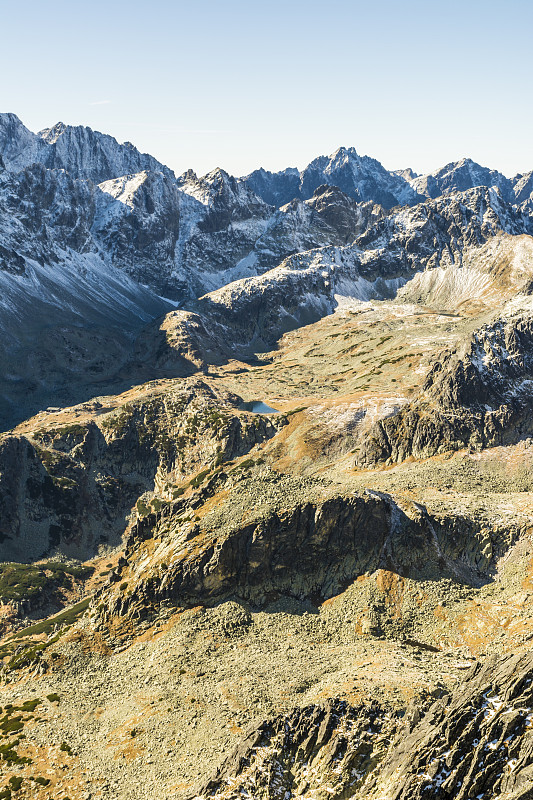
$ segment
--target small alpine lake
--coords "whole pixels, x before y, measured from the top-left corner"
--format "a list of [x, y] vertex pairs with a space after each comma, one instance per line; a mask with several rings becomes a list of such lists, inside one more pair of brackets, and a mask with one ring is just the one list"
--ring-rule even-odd
[[280, 413], [279, 411], [269, 406], [262, 401], [249, 401], [241, 404], [240, 408], [243, 410], [249, 411], [253, 413], [264, 414]]

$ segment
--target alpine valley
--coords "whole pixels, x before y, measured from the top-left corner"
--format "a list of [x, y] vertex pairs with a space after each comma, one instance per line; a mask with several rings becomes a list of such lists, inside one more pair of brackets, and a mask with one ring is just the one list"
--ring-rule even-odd
[[533, 172], [511, 178], [463, 158], [428, 175], [386, 170], [378, 161], [345, 147], [306, 166], [234, 177], [219, 168], [199, 178], [191, 169], [179, 177], [152, 157], [105, 134], [60, 123], [35, 135], [12, 113], [0, 114], [0, 799], [23, 800], [420, 800], [428, 798], [530, 800], [533, 789]]

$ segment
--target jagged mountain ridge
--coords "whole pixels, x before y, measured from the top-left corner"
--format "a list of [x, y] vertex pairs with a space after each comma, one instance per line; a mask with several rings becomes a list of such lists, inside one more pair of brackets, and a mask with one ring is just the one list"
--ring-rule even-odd
[[83, 126], [70, 126], [60, 122], [35, 134], [29, 131], [15, 115], [3, 113], [0, 117], [0, 149], [5, 165], [8, 169], [19, 170], [38, 162], [48, 169], [64, 169], [74, 178], [88, 179], [96, 183], [113, 178], [146, 170], [162, 172], [170, 177], [174, 177], [174, 172], [148, 154], [142, 154], [130, 143], [119, 144], [115, 138]]
[[321, 156], [314, 160], [300, 172], [292, 167], [277, 173], [268, 172], [262, 169], [254, 171], [243, 179], [255, 192], [276, 205], [283, 205], [294, 198], [309, 199], [317, 188], [323, 184], [334, 185], [359, 202], [370, 201], [376, 202], [388, 209], [399, 204], [416, 202], [418, 198], [415, 192], [403, 176], [388, 172], [379, 162], [367, 156], [359, 156], [354, 148], [341, 147], [331, 156]]
[[[197, 296], [240, 277], [262, 273], [278, 264], [288, 255], [325, 245], [345, 243], [362, 231], [360, 205], [348, 210], [349, 197], [377, 202], [381, 197], [364, 186], [391, 181], [402, 188], [396, 192], [398, 202], [410, 202], [407, 178], [388, 173], [374, 159], [360, 158], [354, 150], [342, 148], [330, 158], [324, 157], [315, 160], [300, 176], [307, 202], [303, 205], [292, 196], [290, 206], [275, 212], [250, 190], [247, 179], [238, 180], [217, 169], [200, 180], [190, 171], [179, 179], [175, 191], [171, 172], [152, 159], [139, 174], [138, 168], [144, 157], [112, 139], [83, 128], [72, 128], [59, 124], [39, 135], [31, 134], [14, 115], [3, 115], [1, 150], [9, 169], [38, 160], [46, 166], [66, 168], [72, 176], [95, 180], [95, 171], [109, 178], [100, 188], [118, 201], [115, 214], [104, 208], [97, 209], [104, 220], [95, 224], [95, 232], [102, 228], [103, 239], [93, 245], [110, 255], [115, 265], [158, 293], [178, 299]], [[507, 199], [513, 198], [501, 175], [466, 162], [444, 168], [439, 191], [451, 192], [481, 183], [499, 185]], [[527, 204], [528, 179], [520, 175], [518, 199]], [[63, 161], [42, 154], [42, 148], [60, 146]], [[108, 166], [95, 165], [101, 155]], [[318, 188], [321, 202], [311, 199]], [[324, 184], [334, 187], [327, 192], [319, 187]], [[336, 187], [342, 191], [332, 199]], [[72, 163], [68, 163], [67, 153], [72, 154]], [[113, 216], [119, 229], [113, 230]], [[121, 192], [119, 177], [125, 187]]]
[[[0, 248], [2, 297], [0, 303], [0, 326], [3, 346], [0, 355], [0, 368], [3, 378], [0, 402], [0, 414], [3, 426], [22, 415], [59, 401], [68, 402], [83, 395], [83, 386], [113, 377], [128, 358], [136, 333], [151, 320], [171, 309], [172, 304], [162, 299], [123, 269], [118, 270], [95, 233], [98, 221], [114, 200], [89, 181], [74, 179], [64, 170], [50, 170], [35, 164], [17, 173], [6, 170], [0, 175]], [[152, 258], [158, 251], [152, 246]]]
[[[199, 311], [215, 321], [237, 329], [239, 341], [258, 348], [262, 342], [271, 344], [287, 330], [315, 321], [353, 299], [361, 301], [390, 298], [399, 293], [406, 298], [429, 299], [433, 291], [440, 308], [457, 309], [459, 303], [481, 302], [487, 293], [487, 308], [494, 302], [494, 291], [500, 298], [513, 296], [516, 292], [529, 293], [533, 267], [529, 256], [532, 227], [529, 215], [505, 203], [497, 191], [483, 187], [449, 195], [369, 220], [366, 230], [350, 244], [342, 247], [324, 247], [289, 257], [276, 268], [257, 277], [237, 281], [201, 298], [197, 305]], [[436, 275], [440, 283], [440, 293], [431, 282]], [[501, 274], [502, 261], [507, 265], [503, 281]]]
[[[65, 159], [58, 168], [65, 169], [71, 179], [89, 181], [87, 186], [62, 181], [63, 205], [75, 207], [68, 222], [78, 236], [69, 240], [70, 246], [101, 252], [116, 266], [160, 294], [183, 300], [220, 286], [241, 274], [256, 274], [274, 266], [290, 253], [348, 239], [360, 230], [362, 216], [356, 207], [346, 210], [351, 202], [340, 193], [329, 205], [324, 191], [319, 203], [299, 204], [284, 211], [275, 211], [249, 190], [243, 182], [218, 169], [200, 179], [190, 172], [175, 181], [169, 171], [157, 162], [140, 164], [141, 156], [130, 159], [130, 148], [114, 143], [115, 158], [108, 158], [108, 167], [95, 168], [101, 134], [94, 134], [97, 143], [91, 142], [89, 129], [68, 128], [60, 124], [47, 132], [45, 139], [54, 146], [61, 142], [63, 153], [73, 153], [72, 165]], [[19, 167], [28, 168], [33, 176], [39, 174], [33, 163], [39, 163], [55, 172], [55, 159], [43, 156], [39, 137], [26, 130], [14, 115], [3, 115], [1, 150], [7, 170], [10, 214], [19, 212], [14, 201], [18, 196], [24, 216], [28, 179], [23, 178]], [[56, 219], [47, 216], [47, 237], [64, 248], [64, 230], [56, 228]], [[336, 224], [330, 205], [339, 207], [347, 218]], [[8, 242], [5, 247], [19, 263], [21, 254]], [[85, 192], [85, 209], [75, 194]], [[97, 188], [93, 185], [103, 173], [107, 177]], [[43, 199], [42, 188], [36, 187], [40, 203]], [[113, 149], [106, 139], [107, 150]]]
[[320, 156], [301, 171], [291, 167], [274, 174], [263, 169], [256, 170], [242, 179], [261, 197], [267, 202], [279, 206], [296, 197], [308, 199], [321, 184], [336, 186], [357, 201], [373, 201], [388, 209], [398, 205], [413, 205], [426, 199], [434, 199], [444, 194], [462, 191], [482, 186], [498, 189], [506, 201], [513, 204], [532, 203], [531, 173], [508, 178], [501, 173], [482, 166], [467, 158], [448, 164], [432, 173], [417, 175], [411, 169], [388, 171], [375, 159], [359, 155], [354, 148], [340, 147], [332, 156]]
[[[119, 343], [124, 355], [113, 365], [115, 369], [128, 358], [136, 334], [144, 324], [168, 311], [174, 303], [193, 298], [243, 274], [256, 274], [270, 268], [292, 252], [335, 242], [341, 244], [362, 229], [377, 210], [373, 205], [359, 206], [334, 189], [304, 203], [300, 201], [276, 212], [219, 169], [206, 181], [191, 180], [183, 192], [173, 179], [159, 172], [143, 172], [97, 184], [73, 177], [63, 170], [50, 170], [37, 163], [18, 172], [4, 170], [0, 177], [0, 277], [4, 291], [0, 307], [0, 327], [4, 333], [3, 372], [12, 376], [4, 387], [5, 401], [3, 412], [8, 419], [19, 391], [25, 397], [37, 390], [51, 402], [56, 374], [60, 384], [71, 383], [72, 373], [60, 365], [74, 338], [79, 340], [82, 330], [89, 331], [87, 347], [94, 348], [94, 335]], [[30, 357], [38, 338], [45, 362], [39, 367], [39, 349]], [[201, 201], [193, 194], [203, 192]]]
[[453, 162], [430, 174], [414, 177], [409, 181], [411, 186], [416, 192], [425, 197], [434, 198], [450, 192], [463, 191], [479, 186], [486, 186], [498, 189], [505, 200], [509, 202], [514, 202], [514, 186], [520, 176], [513, 179], [507, 178], [500, 172], [483, 167], [475, 163], [472, 159], [466, 158], [458, 162]]
[[[528, 233], [530, 176], [519, 176], [516, 199], [501, 175], [465, 161], [442, 169], [433, 182], [443, 194], [431, 201], [413, 193], [410, 184], [423, 178], [389, 173], [375, 160], [357, 156], [356, 150], [341, 148], [331, 157], [320, 157], [298, 175], [298, 192], [283, 206], [277, 189], [265, 202], [246, 179], [236, 179], [219, 169], [199, 179], [191, 170], [176, 180], [172, 172], [155, 160], [90, 129], [59, 124], [38, 134], [31, 134], [13, 114], [0, 116], [0, 149], [5, 166], [1, 177], [0, 202], [2, 209], [0, 252], [4, 299], [0, 324], [7, 337], [6, 368], [16, 360], [13, 385], [7, 387], [6, 409], [13, 405], [9, 396], [16, 383], [26, 395], [31, 386], [28, 357], [10, 349], [9, 342], [31, 339], [42, 327], [53, 328], [55, 318], [80, 331], [90, 325], [120, 340], [122, 327], [129, 330], [130, 343], [142, 325], [170, 308], [162, 297], [200, 312], [220, 308], [220, 297], [229, 297], [245, 316], [239, 322], [241, 328], [257, 303], [271, 305], [256, 331], [248, 333], [244, 343], [272, 342], [278, 334], [331, 312], [337, 306], [336, 295], [349, 298], [392, 297], [422, 266], [426, 271], [462, 263], [462, 250], [494, 235], [498, 227], [484, 207], [519, 199], [520, 209], [512, 203], [493, 212], [508, 219], [502, 229], [514, 236]], [[502, 192], [486, 196], [474, 187], [478, 205], [464, 215], [455, 188], [477, 182], [498, 183]], [[131, 358], [131, 345], [122, 337], [117, 365]], [[57, 350], [39, 373], [61, 371]], [[245, 279], [250, 305], [236, 301], [241, 290], [232, 282]], [[479, 232], [473, 232], [470, 216], [477, 212], [484, 220]], [[414, 204], [388, 213], [376, 200], [388, 206], [398, 202]], [[231, 348], [236, 335], [222, 333], [222, 350]], [[213, 290], [220, 294], [194, 305], [195, 298]], [[30, 302], [33, 306], [31, 327], [23, 332]], [[270, 179], [263, 172], [256, 191], [262, 192]], [[283, 180], [296, 178], [293, 169], [282, 174]], [[63, 335], [55, 337], [54, 348], [63, 347]], [[423, 278], [416, 291], [425, 293], [427, 280]], [[62, 308], [70, 309], [63, 321]]]

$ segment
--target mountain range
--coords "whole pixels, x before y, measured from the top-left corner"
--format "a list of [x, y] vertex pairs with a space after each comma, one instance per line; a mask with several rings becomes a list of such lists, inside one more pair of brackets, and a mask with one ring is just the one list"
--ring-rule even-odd
[[91, 128], [58, 124], [35, 135], [13, 114], [0, 114], [0, 764], [0, 797], [10, 800], [152, 800], [243, 800], [417, 800], [439, 798], [526, 800], [532, 796], [533, 576], [533, 172], [510, 178], [465, 158], [424, 176], [408, 168], [393, 171], [347, 147], [304, 167], [232, 177], [220, 167], [199, 178], [191, 169], [179, 176], [156, 159]]
[[[152, 157], [91, 129], [57, 124], [34, 135], [12, 114], [0, 115], [0, 153], [4, 167], [0, 176], [0, 279], [3, 285], [0, 324], [4, 337], [3, 372], [7, 376], [1, 407], [5, 425], [17, 418], [14, 408], [22, 403], [26, 412], [53, 401], [53, 392], [72, 400], [73, 373], [65, 349], [79, 348], [81, 362], [88, 366], [94, 341], [112, 329], [117, 351], [112, 364], [91, 364], [92, 387], [109, 382], [118, 371], [130, 369], [132, 341], [146, 323], [177, 306], [194, 312], [199, 297], [230, 284], [232, 296], [243, 293], [269, 305], [269, 313], [285, 318], [272, 331], [253, 334], [271, 341], [282, 330], [329, 312], [336, 306], [335, 294], [361, 298], [391, 296], [421, 268], [460, 265], [467, 251], [503, 231], [515, 236], [531, 232], [533, 173], [511, 179], [466, 159], [422, 177], [409, 170], [389, 172], [380, 163], [349, 148], [316, 159], [302, 171], [291, 168], [275, 174], [260, 170], [238, 179], [218, 169], [199, 179], [191, 170], [179, 177]], [[310, 286], [319, 287], [311, 304], [300, 303], [298, 296]], [[45, 365], [41, 368], [32, 346], [40, 337]], [[266, 296], [279, 285], [284, 295], [282, 305]], [[326, 287], [320, 272], [331, 269], [335, 277]], [[463, 214], [469, 235], [464, 242]], [[478, 231], [473, 209], [481, 215]], [[76, 373], [75, 386], [86, 378]]]

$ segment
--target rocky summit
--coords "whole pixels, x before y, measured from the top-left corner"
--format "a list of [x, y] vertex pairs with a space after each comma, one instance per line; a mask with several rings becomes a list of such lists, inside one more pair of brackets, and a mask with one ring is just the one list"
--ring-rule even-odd
[[134, 146], [88, 128], [60, 123], [34, 134], [13, 114], [0, 114], [0, 131], [0, 798], [7, 800], [359, 800], [421, 800], [426, 798], [527, 800], [533, 796], [533, 300], [533, 173], [508, 177], [465, 158], [424, 176], [404, 168], [391, 171], [349, 146], [315, 159], [305, 168], [231, 176], [220, 167], [201, 177], [189, 170], [180, 176]]

